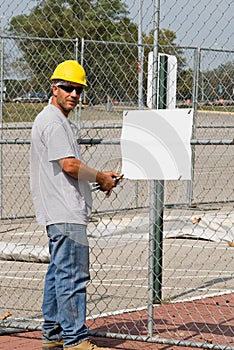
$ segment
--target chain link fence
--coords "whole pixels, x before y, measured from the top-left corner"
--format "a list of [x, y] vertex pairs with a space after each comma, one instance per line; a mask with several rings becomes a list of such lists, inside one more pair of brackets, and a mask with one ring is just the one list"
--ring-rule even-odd
[[[172, 23], [179, 25], [176, 14], [181, 7], [177, 2], [169, 4], [175, 15], [167, 30], [159, 29], [158, 52], [177, 56], [177, 74], [176, 108], [194, 108], [194, 122], [192, 140], [192, 181], [167, 181], [161, 182], [124, 180], [112, 193], [109, 198], [97, 191], [93, 192], [94, 206], [88, 230], [90, 246], [90, 267], [92, 282], [88, 288], [88, 308], [87, 321], [91, 334], [120, 338], [214, 349], [233, 349], [233, 270], [233, 248], [234, 244], [233, 221], [233, 175], [234, 171], [233, 149], [234, 107], [233, 92], [234, 50], [183, 46], [183, 35], [180, 45], [176, 44]], [[148, 53], [155, 49], [154, 38], [148, 23], [155, 24], [156, 1], [140, 2], [132, 1], [64, 2], [58, 7], [58, 3], [29, 1], [21, 11], [16, 6], [8, 19], [5, 4], [0, 4], [3, 13], [1, 21], [7, 20], [1, 34], [1, 99], [0, 118], [1, 126], [0, 163], [1, 243], [0, 306], [3, 317], [0, 327], [31, 329], [41, 329], [41, 304], [44, 278], [49, 258], [45, 229], [36, 224], [29, 186], [29, 153], [32, 121], [47, 103], [51, 94], [49, 80], [51, 73], [60, 61], [67, 59], [77, 59], [86, 69], [89, 86], [70, 119], [85, 162], [100, 170], [121, 170], [121, 152], [120, 145], [123, 111], [147, 108]], [[162, 23], [165, 19], [166, 3], [161, 3]], [[125, 11], [128, 4], [130, 14]]]

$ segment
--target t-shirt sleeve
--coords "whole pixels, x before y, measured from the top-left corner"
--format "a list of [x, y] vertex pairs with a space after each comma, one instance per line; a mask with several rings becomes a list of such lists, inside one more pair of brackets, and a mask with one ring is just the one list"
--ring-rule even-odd
[[69, 157], [75, 157], [75, 152], [70, 140], [63, 125], [59, 123], [51, 123], [51, 124], [47, 126], [43, 133], [43, 137], [45, 142], [47, 146], [48, 154], [48, 159], [49, 161], [53, 161]]

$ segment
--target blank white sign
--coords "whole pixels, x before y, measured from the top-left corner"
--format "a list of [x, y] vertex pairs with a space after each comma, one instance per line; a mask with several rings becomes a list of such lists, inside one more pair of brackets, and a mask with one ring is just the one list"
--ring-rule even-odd
[[142, 110], [124, 111], [123, 116], [123, 125], [121, 139], [122, 163], [122, 172], [125, 178], [133, 179], [164, 180], [191, 180], [191, 147], [190, 142], [192, 133], [193, 115], [193, 109], [160, 109], [158, 110]]

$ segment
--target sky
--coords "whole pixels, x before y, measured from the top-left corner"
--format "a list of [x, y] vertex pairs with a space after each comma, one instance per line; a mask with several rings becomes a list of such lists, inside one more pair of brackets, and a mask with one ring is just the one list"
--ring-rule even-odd
[[[176, 42], [181, 46], [196, 46], [208, 48], [213, 48], [234, 50], [234, 0], [204, 0], [200, 1], [194, 0], [160, 0], [160, 7], [159, 15], [160, 21], [160, 28], [166, 28], [172, 30], [177, 36]], [[124, 2], [129, 6], [132, 16], [138, 24], [140, 3], [142, 6], [142, 16], [143, 30], [148, 32], [153, 28], [153, 24], [155, 9], [155, 5], [156, 1], [152, 0], [127, 0]]]
[[[196, 0], [160, 0], [160, 9], [159, 13], [160, 21], [160, 28], [166, 28], [172, 30], [177, 36], [176, 42], [181, 46], [197, 46], [201, 47], [234, 50], [234, 0], [203, 0], [199, 2]], [[142, 29], [147, 33], [153, 28], [155, 7], [156, 0], [126, 0], [125, 2], [129, 7], [131, 19], [137, 23], [139, 22], [139, 12], [140, 4], [142, 7]], [[28, 13], [37, 2], [36, 0], [0, 0], [0, 20], [1, 28], [3, 28], [12, 16], [22, 13]]]

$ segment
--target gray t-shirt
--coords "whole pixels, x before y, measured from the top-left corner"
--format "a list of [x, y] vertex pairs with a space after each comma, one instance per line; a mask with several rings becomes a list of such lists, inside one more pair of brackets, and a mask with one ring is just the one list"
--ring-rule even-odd
[[58, 108], [50, 104], [44, 108], [42, 112], [37, 116], [33, 124], [32, 131], [31, 153], [30, 172], [30, 181], [31, 189], [37, 220], [40, 225], [47, 225], [59, 223], [75, 223], [87, 225], [90, 214], [91, 214], [92, 200], [89, 182], [82, 180], [77, 180], [71, 177], [64, 172], [59, 164], [58, 160], [61, 159], [71, 157], [81, 160], [77, 143], [68, 120]]

